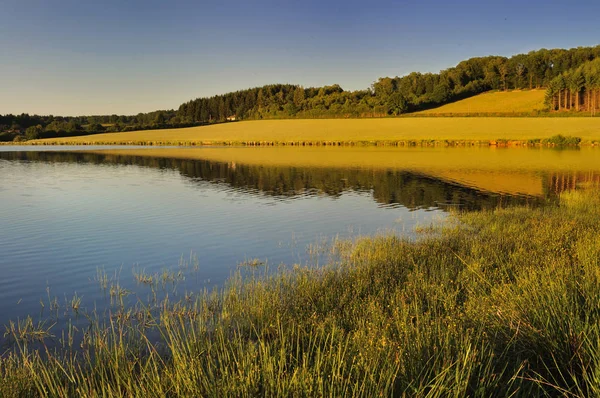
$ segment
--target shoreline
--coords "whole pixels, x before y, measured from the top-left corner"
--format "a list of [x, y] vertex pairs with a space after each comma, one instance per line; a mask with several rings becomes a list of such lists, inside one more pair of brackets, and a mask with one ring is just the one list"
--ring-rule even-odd
[[430, 140], [426, 139], [414, 140], [405, 140], [345, 141], [219, 141], [182, 141], [178, 140], [166, 141], [135, 140], [125, 141], [81, 141], [21, 142], [0, 142], [1, 146], [95, 146], [101, 145], [112, 146], [170, 146], [193, 147], [214, 147], [218, 146], [237, 147], [257, 147], [261, 146], [284, 147], [313, 147], [327, 146], [334, 147], [499, 147], [503, 148], [516, 147], [548, 148], [565, 147], [593, 147], [600, 146], [600, 141], [582, 141], [578, 144], [571, 144], [563, 145], [552, 143], [542, 143], [543, 139], [537, 139], [528, 140]]
[[600, 146], [600, 125], [595, 118], [479, 118], [450, 118], [321, 119], [275, 120], [245, 121], [175, 129], [158, 129], [39, 139], [16, 143], [6, 141], [3, 145], [133, 145], [156, 146], [160, 145], [181, 146], [399, 146], [403, 147], [416, 146], [426, 147], [431, 146], [485, 146], [508, 147], [535, 146]]

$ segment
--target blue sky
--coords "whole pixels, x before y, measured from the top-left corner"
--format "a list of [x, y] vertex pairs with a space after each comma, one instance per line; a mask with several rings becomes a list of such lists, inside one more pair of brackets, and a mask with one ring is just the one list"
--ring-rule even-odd
[[470, 57], [497, 54], [506, 56], [541, 48], [566, 48], [600, 44], [600, 1], [585, 0], [574, 3], [563, 1], [448, 1], [438, 0], [406, 1], [231, 1], [35, 0], [0, 0], [0, 113], [29, 113], [62, 115], [101, 114], [132, 114], [160, 109], [171, 109], [190, 99], [272, 83], [294, 83], [308, 87], [336, 83], [349, 90], [368, 88], [378, 77], [403, 75], [412, 71], [437, 72]]

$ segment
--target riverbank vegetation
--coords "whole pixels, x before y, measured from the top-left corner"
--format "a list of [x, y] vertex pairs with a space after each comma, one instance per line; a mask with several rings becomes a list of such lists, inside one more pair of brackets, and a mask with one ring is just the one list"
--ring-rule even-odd
[[56, 349], [34, 350], [33, 345], [48, 346], [53, 331], [24, 321], [8, 327], [5, 337], [14, 345], [0, 356], [0, 395], [4, 397], [43, 396], [326, 396], [594, 396], [600, 394], [600, 270], [600, 240], [596, 231], [600, 218], [600, 195], [597, 190], [581, 190], [562, 194], [560, 203], [534, 209], [521, 207], [456, 215], [440, 227], [422, 227], [417, 241], [388, 236], [336, 242], [329, 247], [331, 263], [319, 268], [296, 267], [266, 276], [257, 271], [245, 280], [237, 273], [223, 290], [188, 297], [180, 302], [165, 301], [154, 307], [141, 305], [115, 311], [108, 320], [92, 319], [86, 330], [70, 329]]

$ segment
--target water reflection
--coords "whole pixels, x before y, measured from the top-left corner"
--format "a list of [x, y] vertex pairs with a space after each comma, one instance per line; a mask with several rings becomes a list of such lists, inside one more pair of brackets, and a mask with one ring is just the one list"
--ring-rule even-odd
[[403, 206], [410, 209], [459, 207], [474, 210], [521, 204], [536, 204], [555, 197], [562, 191], [573, 188], [581, 183], [600, 180], [600, 174], [592, 172], [553, 172], [549, 170], [535, 176], [535, 183], [519, 181], [525, 178], [532, 179], [531, 175], [517, 175], [506, 178], [505, 185], [518, 184], [540, 185], [539, 194], [510, 193], [485, 189], [486, 182], [499, 186], [498, 177], [495, 173], [477, 174], [450, 170], [429, 175], [425, 172], [418, 172], [399, 169], [385, 169], [255, 165], [197, 159], [180, 159], [165, 157], [73, 152], [0, 152], [0, 159], [42, 162], [86, 163], [108, 165], [131, 165], [161, 169], [176, 170], [192, 182], [209, 182], [215, 184], [225, 184], [233, 189], [249, 194], [266, 195], [281, 199], [292, 199], [305, 196], [325, 195], [338, 198], [343, 192], [371, 192], [374, 200], [383, 206]]
[[[416, 151], [356, 149], [218, 149], [209, 149], [145, 149], [93, 152], [27, 151], [0, 152], [0, 273], [0, 323], [39, 311], [43, 302], [41, 320], [58, 301], [60, 308], [53, 317], [57, 331], [64, 327], [72, 297], [82, 297], [81, 311], [112, 311], [111, 297], [99, 289], [97, 272], [107, 272], [109, 285], [119, 273], [120, 287], [128, 291], [133, 302], [150, 296], [149, 287], [136, 281], [134, 275], [142, 271], [150, 275], [176, 275], [185, 270], [185, 280], [178, 282], [177, 291], [167, 290], [169, 298], [222, 285], [239, 263], [258, 259], [274, 266], [320, 261], [320, 245], [330, 239], [370, 235], [383, 231], [410, 237], [415, 225], [425, 225], [443, 218], [448, 208], [485, 209], [518, 204], [538, 205], [582, 184], [600, 181], [600, 157], [594, 152], [441, 150]], [[182, 253], [190, 265], [181, 267]]]

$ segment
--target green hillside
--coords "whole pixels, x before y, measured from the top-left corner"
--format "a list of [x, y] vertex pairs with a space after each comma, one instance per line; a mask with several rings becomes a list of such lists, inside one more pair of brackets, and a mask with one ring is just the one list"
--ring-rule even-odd
[[545, 109], [544, 102], [545, 90], [528, 90], [524, 91], [518, 90], [504, 92], [500, 91], [489, 92], [481, 94], [435, 108], [415, 113], [417, 115], [458, 115], [481, 114], [517, 114], [532, 113]]

